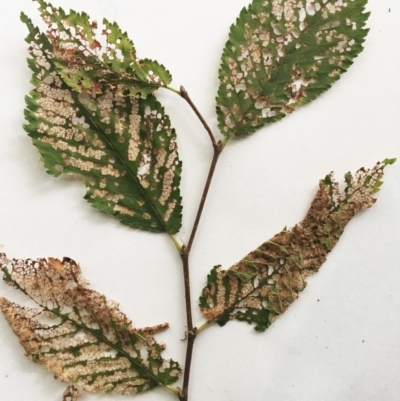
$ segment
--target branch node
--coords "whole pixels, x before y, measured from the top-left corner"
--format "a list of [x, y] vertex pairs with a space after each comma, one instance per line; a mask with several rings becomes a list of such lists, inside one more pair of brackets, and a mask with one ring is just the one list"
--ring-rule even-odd
[[187, 330], [185, 333], [185, 337], [180, 341], [185, 341], [190, 337], [196, 337], [197, 335], [197, 327], [194, 327], [193, 330]]

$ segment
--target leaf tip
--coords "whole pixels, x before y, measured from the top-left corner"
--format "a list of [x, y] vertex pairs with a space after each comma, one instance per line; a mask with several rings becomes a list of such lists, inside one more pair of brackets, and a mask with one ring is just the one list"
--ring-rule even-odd
[[22, 11], [21, 10], [20, 17], [21, 22], [26, 23], [28, 23], [30, 20], [28, 16]]
[[397, 160], [397, 158], [385, 158], [387, 159], [383, 160], [383, 163], [386, 165], [393, 165]]

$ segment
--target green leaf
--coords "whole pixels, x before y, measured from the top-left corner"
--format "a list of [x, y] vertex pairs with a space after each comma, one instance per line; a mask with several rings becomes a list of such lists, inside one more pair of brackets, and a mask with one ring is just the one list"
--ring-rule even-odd
[[217, 111], [220, 131], [227, 137], [242, 137], [250, 134], [266, 125], [281, 119], [301, 105], [307, 104], [330, 87], [353, 62], [354, 58], [362, 51], [362, 44], [368, 31], [364, 27], [369, 14], [363, 11], [368, 0], [355, 0], [343, 2], [334, 0], [254, 0], [247, 9], [243, 9], [236, 23], [231, 28], [229, 39], [224, 49], [219, 74], [220, 83], [217, 100]]
[[120, 29], [116, 23], [104, 19], [101, 31], [96, 21], [91, 21], [89, 16], [85, 13], [78, 13], [72, 10], [68, 14], [61, 8], [57, 8], [42, 0], [37, 0], [42, 18], [48, 25], [47, 36], [53, 48], [52, 56], [54, 65], [66, 84], [76, 91], [93, 91], [97, 93], [104, 93], [104, 86], [112, 88], [122, 83], [130, 96], [140, 95], [144, 98], [160, 87], [166, 87], [172, 82], [172, 76], [166, 68], [155, 61], [137, 59], [134, 45], [125, 32]]
[[[133, 328], [130, 320], [120, 311], [117, 303], [107, 300], [105, 296], [87, 287], [87, 282], [82, 278], [80, 266], [67, 257], [61, 261], [53, 258], [35, 260], [7, 260], [4, 254], [0, 254], [0, 268], [4, 273], [7, 284], [23, 292], [38, 305], [37, 309], [24, 307], [0, 297], [0, 308], [9, 324], [20, 341], [30, 359], [42, 365], [62, 381], [75, 384], [90, 392], [96, 392], [129, 394], [145, 392], [161, 385], [168, 387], [177, 380], [181, 372], [179, 365], [171, 360], [164, 360], [161, 355], [165, 346], [154, 341], [153, 334], [169, 327], [166, 323], [157, 326], [140, 329]], [[64, 394], [78, 398], [77, 390], [70, 386]]]
[[58, 176], [62, 173], [82, 176], [87, 189], [86, 198], [93, 206], [106, 213], [114, 215], [123, 223], [132, 227], [154, 232], [176, 233], [181, 226], [182, 211], [179, 187], [181, 171], [181, 163], [178, 157], [176, 135], [163, 108], [153, 95], [142, 98], [130, 96], [130, 90], [122, 82], [115, 86], [104, 84], [101, 91], [79, 92], [72, 90], [55, 64], [52, 45], [45, 35], [40, 33], [24, 15], [23, 20], [28, 26], [30, 33], [27, 39], [32, 57], [27, 61], [33, 72], [32, 82], [35, 88], [26, 99], [27, 107], [25, 113], [28, 123], [24, 126], [42, 156], [43, 161], [50, 174]]
[[256, 331], [265, 331], [277, 317], [283, 313], [305, 288], [307, 277], [317, 272], [329, 253], [338, 242], [347, 224], [358, 212], [372, 206], [376, 200], [371, 196], [378, 191], [385, 166], [393, 163], [394, 159], [387, 159], [369, 170], [363, 169], [358, 170], [354, 177], [350, 173], [346, 174], [346, 189], [341, 193], [332, 173], [320, 182], [320, 187], [304, 220], [290, 230], [285, 229], [263, 244], [225, 272], [218, 266], [213, 269], [208, 277], [207, 285], [203, 290], [200, 300], [200, 307], [203, 315], [209, 322], [216, 321], [222, 326], [232, 319], [254, 323]]

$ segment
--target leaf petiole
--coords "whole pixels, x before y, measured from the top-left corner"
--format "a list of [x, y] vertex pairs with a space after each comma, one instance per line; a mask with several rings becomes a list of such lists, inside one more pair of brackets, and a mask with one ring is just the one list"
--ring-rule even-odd
[[211, 326], [214, 321], [207, 321], [199, 327], [197, 328], [196, 332], [196, 336], [200, 333], [206, 329]]
[[179, 95], [180, 97], [181, 95], [181, 94], [180, 90], [178, 90], [170, 86], [165, 86], [165, 89], [167, 89]]
[[221, 148], [222, 151], [228, 143], [230, 141], [231, 137], [226, 137], [222, 143]]
[[181, 394], [181, 390], [180, 392], [179, 388], [176, 388], [170, 385], [167, 385], [166, 388], [172, 393], [179, 398]]
[[170, 237], [173, 242], [179, 253], [180, 254], [182, 254], [182, 247], [179, 241], [175, 235], [171, 234], [169, 234]]

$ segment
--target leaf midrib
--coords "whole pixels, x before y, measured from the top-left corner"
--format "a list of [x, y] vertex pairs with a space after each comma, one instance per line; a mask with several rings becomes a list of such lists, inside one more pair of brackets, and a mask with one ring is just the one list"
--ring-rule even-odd
[[[87, 331], [94, 336], [100, 341], [106, 344], [129, 360], [131, 364], [136, 366], [139, 371], [143, 371], [145, 375], [149, 375], [152, 380], [156, 381], [159, 385], [164, 385], [153, 373], [148, 370], [146, 366], [140, 363], [134, 359], [127, 353], [125, 351], [114, 344], [105, 337], [97, 333], [97, 330], [91, 329], [86, 326], [75, 321], [63, 314], [59, 312], [49, 309], [44, 306], [39, 304], [43, 309], [54, 314], [65, 321], [68, 321], [81, 330]], [[135, 335], [135, 333], [131, 333]]]
[[155, 206], [151, 200], [147, 193], [141, 185], [137, 177], [134, 173], [129, 165], [122, 156], [113, 145], [107, 137], [103, 132], [97, 125], [90, 114], [78, 101], [76, 92], [71, 91], [71, 95], [75, 101], [78, 105], [80, 109], [90, 121], [99, 133], [101, 134], [102, 138], [108, 145], [116, 154], [121, 163], [126, 169], [137, 185], [140, 189], [140, 190], [147, 202], [150, 206], [158, 219], [161, 223], [165, 230], [169, 235], [173, 235], [172, 234]]
[[[141, 192], [148, 203], [161, 224], [169, 235], [173, 234], [167, 226], [162, 217], [146, 192], [140, 184], [137, 177], [134, 173], [131, 168], [117, 150], [112, 144], [103, 132], [98, 126], [90, 114], [81, 104], [78, 99], [77, 93], [71, 89], [67, 83], [65, 82], [63, 77], [59, 74], [55, 65], [53, 59], [49, 58], [45, 51], [43, 52], [48, 62], [52, 65], [54, 69], [57, 73], [60, 78], [67, 87], [70, 92], [73, 99], [76, 104], [79, 108], [81, 112], [85, 114], [85, 116], [92, 124], [97, 132], [101, 134], [102, 138], [108, 145], [116, 154], [122, 165], [125, 166], [128, 173], [133, 179], [133, 180], [140, 189]], [[47, 42], [49, 40], [46, 38]]]
[[[151, 380], [156, 381], [160, 385], [166, 387], [166, 385], [159, 380], [153, 373], [148, 371], [147, 367], [138, 362], [134, 359], [122, 349], [118, 348], [116, 345], [111, 342], [106, 338], [100, 335], [93, 329], [91, 329], [86, 326], [82, 325], [75, 321], [69, 318], [69, 314], [63, 314], [55, 309], [49, 309], [48, 307], [41, 304], [30, 295], [19, 283], [12, 279], [10, 274], [7, 268], [2, 269], [12, 283], [22, 292], [42, 308], [44, 311], [49, 312], [55, 315], [64, 321], [67, 321], [71, 323], [76, 327], [81, 330], [86, 331], [93, 335], [100, 341], [106, 344], [116, 351], [121, 354], [128, 359], [130, 363], [136, 366], [139, 371], [143, 371], [145, 376], [149, 376]], [[136, 333], [131, 333], [136, 336]], [[141, 339], [140, 335], [139, 337], [140, 341]]]

